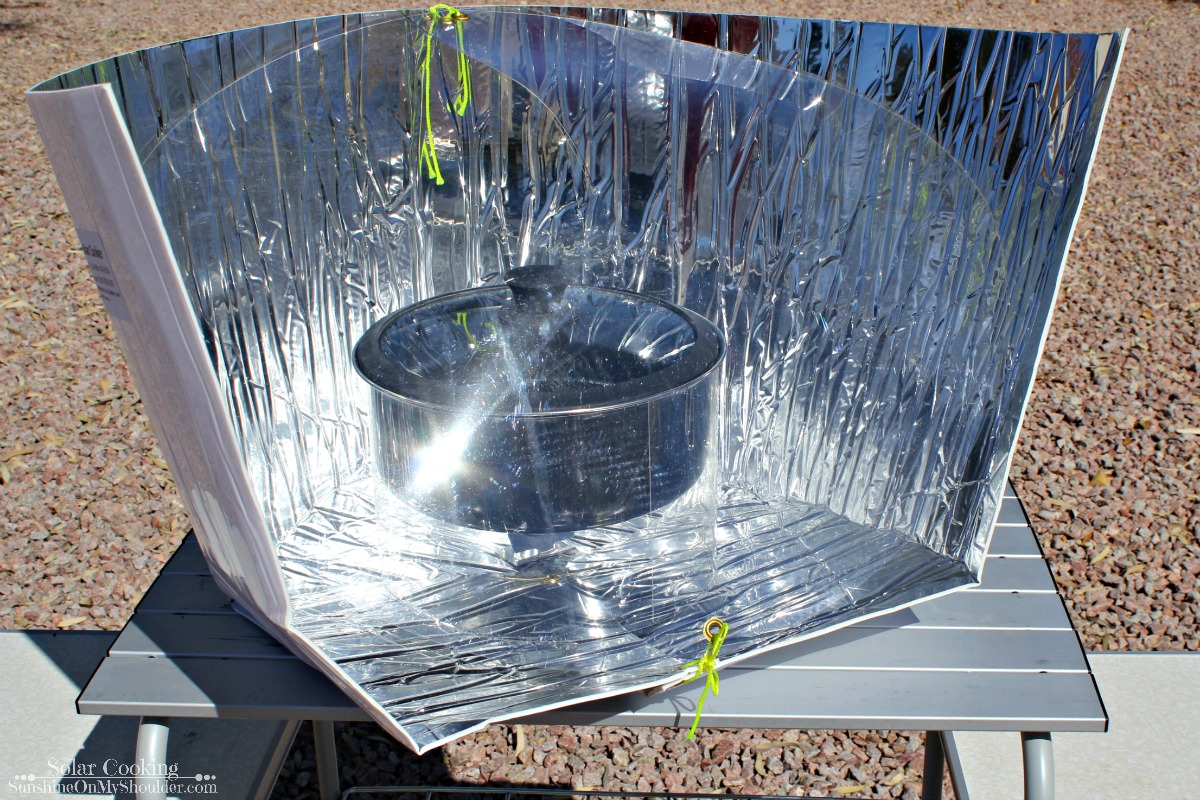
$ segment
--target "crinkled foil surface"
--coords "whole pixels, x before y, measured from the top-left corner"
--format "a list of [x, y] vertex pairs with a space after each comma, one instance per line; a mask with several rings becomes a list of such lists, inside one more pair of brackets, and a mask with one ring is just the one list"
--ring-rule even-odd
[[[419, 750], [531, 710], [673, 681], [697, 654], [700, 625], [715, 613], [731, 624], [722, 658], [737, 658], [977, 581], [1121, 47], [1118, 35], [1054, 35], [792, 19], [606, 10], [472, 9], [461, 35], [415, 11], [334, 17], [240, 31], [125, 55], [57, 78], [40, 89], [112, 83], [173, 246], [290, 593], [290, 629], [336, 662], [392, 731]], [[370, 393], [351, 367], [352, 346], [372, 322], [405, 305], [441, 293], [496, 282], [510, 266], [548, 262], [578, 266], [592, 283], [655, 295], [705, 315], [724, 331], [729, 349], [720, 384], [719, 501], [715, 537], [662, 557], [650, 518], [577, 535], [551, 570], [531, 575], [497, 540], [415, 514], [383, 513], [371, 467]], [[426, 125], [422, 59], [432, 34], [429, 121], [445, 184], [423, 175], [418, 152]], [[465, 117], [446, 109], [462, 88], [455, 66], [459, 47], [469, 56], [472, 97]]]

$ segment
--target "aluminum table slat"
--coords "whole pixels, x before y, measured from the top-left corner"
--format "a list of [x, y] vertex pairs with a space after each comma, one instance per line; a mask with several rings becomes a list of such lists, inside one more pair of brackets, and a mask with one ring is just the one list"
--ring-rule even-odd
[[[135, 611], [134, 619], [140, 614], [162, 612], [172, 613], [237, 615], [230, 601], [219, 588], [213, 578], [207, 574], [175, 573], [164, 571], [141, 599]], [[190, 535], [179, 548], [180, 554], [187, 550], [199, 550]]]
[[1014, 525], [1022, 527], [1028, 527], [1029, 522], [1020, 501], [1013, 495], [1006, 495], [1003, 499], [996, 523], [999, 526]]
[[963, 590], [967, 592], [1043, 592], [1055, 594], [1057, 590], [1046, 563], [1042, 558], [1033, 558], [1001, 556], [988, 558], [985, 565], [981, 586]]
[[295, 659], [294, 655], [274, 638], [264, 635], [261, 629], [251, 621], [235, 613], [231, 615], [159, 613], [137, 614], [125, 627], [110, 649], [112, 655], [146, 655], [164, 657], [254, 658]]
[[884, 630], [852, 626], [754, 657], [721, 670], [807, 670], [815, 667], [833, 669], [903, 671], [1087, 672], [1088, 666], [1074, 633], [1062, 630], [939, 630], [900, 628]]
[[989, 552], [989, 556], [1026, 557], [1042, 558], [1042, 553], [1035, 538], [1026, 534], [1027, 526], [1003, 525], [998, 524], [995, 529]]
[[982, 593], [962, 592], [951, 596], [933, 599], [914, 607], [857, 623], [856, 628], [894, 628], [899, 627], [973, 630], [978, 629], [1057, 630], [1075, 633], [1064, 611], [1062, 603], [1057, 594], [1041, 593], [1009, 592]]
[[110, 655], [101, 664], [77, 702], [79, 713], [125, 716], [154, 716], [200, 718], [295, 719], [346, 721], [363, 720], [369, 718], [323, 675], [297, 659], [247, 659], [164, 657], [133, 655]]

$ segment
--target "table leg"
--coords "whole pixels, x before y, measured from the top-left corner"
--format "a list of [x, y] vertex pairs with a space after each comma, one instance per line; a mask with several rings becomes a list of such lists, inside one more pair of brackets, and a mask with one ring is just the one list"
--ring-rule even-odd
[[941, 733], [937, 731], [927, 731], [925, 735], [925, 751], [921, 800], [941, 800], [943, 780], [945, 765], [945, 753]]
[[340, 792], [340, 784], [333, 723], [329, 721], [322, 721], [312, 720], [316, 754], [317, 772], [320, 800], [338, 800]]
[[1053, 800], [1055, 792], [1053, 757], [1051, 735], [1046, 732], [1022, 732], [1022, 738], [1024, 769], [1024, 795], [1026, 800]]
[[140, 775], [136, 778], [138, 790], [137, 797], [141, 800], [165, 800], [166, 753], [171, 720], [163, 717], [142, 717], [140, 721], [136, 747], [136, 765], [147, 774]]

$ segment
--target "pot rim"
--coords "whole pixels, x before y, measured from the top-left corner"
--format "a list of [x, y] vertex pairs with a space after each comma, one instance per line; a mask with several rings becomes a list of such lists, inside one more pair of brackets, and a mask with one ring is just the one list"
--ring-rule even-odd
[[355, 345], [352, 360], [356, 371], [374, 392], [414, 407], [446, 413], [469, 413], [481, 417], [501, 419], [540, 419], [605, 413], [638, 406], [645, 406], [670, 395], [687, 391], [708, 378], [723, 362], [727, 348], [725, 338], [711, 321], [699, 314], [670, 302], [627, 290], [576, 284], [579, 288], [633, 298], [639, 302], [659, 305], [680, 316], [691, 325], [696, 339], [695, 344], [715, 350], [708, 362], [685, 381], [653, 392], [608, 403], [587, 404], [521, 412], [506, 411], [498, 412], [410, 396], [381, 384], [368, 375], [363, 363], [365, 358], [379, 363], [385, 361], [379, 341], [384, 330], [399, 317], [412, 314], [432, 305], [447, 303], [505, 289], [505, 284], [494, 284], [437, 295], [404, 307], [385, 316], [371, 325]]

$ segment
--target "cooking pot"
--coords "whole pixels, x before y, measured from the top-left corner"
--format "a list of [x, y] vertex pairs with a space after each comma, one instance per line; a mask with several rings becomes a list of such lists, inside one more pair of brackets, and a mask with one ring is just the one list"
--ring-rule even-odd
[[573, 283], [554, 267], [532, 266], [511, 270], [504, 284], [441, 295], [397, 311], [374, 324], [355, 345], [355, 367], [371, 386], [376, 467], [385, 487], [440, 520], [467, 527], [530, 534], [562, 533], [621, 522], [665, 507], [688, 491], [703, 472], [710, 436], [712, 385], [726, 345], [715, 325], [691, 311], [646, 295]]

